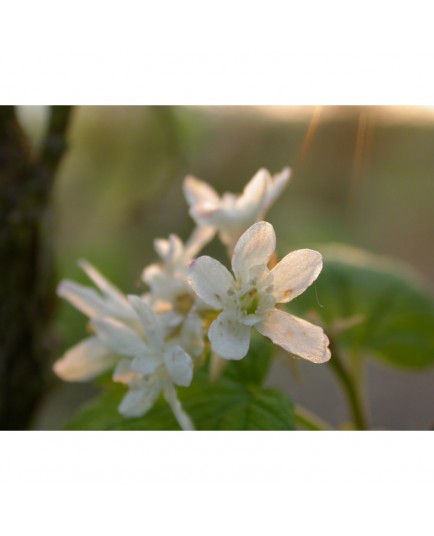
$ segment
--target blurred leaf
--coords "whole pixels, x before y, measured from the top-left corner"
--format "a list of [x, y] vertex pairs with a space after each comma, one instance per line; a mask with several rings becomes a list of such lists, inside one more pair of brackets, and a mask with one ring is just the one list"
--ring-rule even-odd
[[245, 358], [238, 361], [230, 361], [224, 373], [226, 377], [243, 384], [261, 386], [267, 376], [270, 367], [272, 354], [274, 350], [274, 346], [270, 341], [252, 330], [252, 338], [249, 351]]
[[[273, 389], [250, 388], [225, 378], [215, 385], [211, 385], [204, 374], [199, 373], [190, 388], [178, 389], [178, 394], [184, 408], [192, 418], [197, 430], [293, 430], [295, 427], [292, 402], [282, 393]], [[73, 430], [179, 430], [179, 427], [167, 403], [161, 398], [143, 418], [127, 419], [118, 414], [117, 408], [126, 390], [123, 386], [113, 385], [113, 387], [81, 409], [70, 422], [67, 428]]]
[[274, 389], [263, 389], [244, 385], [223, 377], [216, 385], [210, 385], [207, 380], [199, 378], [190, 388], [184, 390], [180, 397], [183, 405], [187, 412], [191, 415], [198, 430], [295, 430], [293, 411], [293, 405], [286, 395]]
[[289, 304], [288, 309], [292, 312], [317, 323], [321, 321], [326, 331], [332, 335], [352, 355], [370, 355], [396, 366], [418, 369], [434, 365], [434, 301], [429, 290], [410, 269], [395, 260], [382, 257], [349, 246], [337, 245], [319, 248], [324, 256], [324, 268], [316, 283], [301, 296]]
[[141, 418], [128, 419], [119, 414], [118, 409], [121, 400], [126, 392], [126, 387], [112, 383], [112, 386], [96, 398], [82, 407], [67, 425], [67, 430], [178, 430], [179, 427], [168, 406], [162, 399], [159, 399], [152, 409], [145, 417]]

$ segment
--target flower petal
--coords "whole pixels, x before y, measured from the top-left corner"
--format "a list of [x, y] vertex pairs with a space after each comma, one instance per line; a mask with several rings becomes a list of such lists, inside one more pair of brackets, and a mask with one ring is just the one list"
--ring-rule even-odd
[[228, 301], [229, 297], [228, 293], [234, 285], [234, 280], [232, 274], [218, 261], [208, 256], [202, 256], [190, 263], [188, 278], [189, 283], [201, 299], [210, 306], [216, 308], [222, 308], [222, 305]]
[[217, 193], [211, 186], [204, 182], [190, 175], [185, 178], [183, 185], [183, 189], [184, 195], [190, 207], [199, 203], [210, 202], [208, 203], [218, 204], [220, 199]]
[[274, 175], [271, 179], [268, 186], [265, 198], [263, 205], [263, 213], [264, 215], [282, 192], [288, 183], [291, 173], [290, 167], [286, 167], [279, 173]]
[[115, 365], [117, 360], [116, 356], [111, 352], [95, 337], [91, 337], [82, 341], [67, 351], [64, 356], [54, 363], [53, 369], [57, 376], [66, 381], [87, 381], [97, 376]]
[[266, 314], [263, 321], [255, 326], [258, 331], [265, 336], [270, 338], [273, 342], [288, 352], [297, 356], [315, 363], [323, 363], [329, 360], [331, 356], [330, 351], [328, 347], [329, 341], [322, 328], [314, 325], [304, 320], [277, 309], [273, 309]]
[[235, 247], [232, 259], [232, 269], [237, 279], [240, 278], [243, 283], [249, 278], [249, 271], [253, 266], [260, 265], [266, 265], [276, 246], [276, 239], [273, 227], [269, 222], [259, 222], [254, 224], [242, 234]]
[[193, 361], [189, 354], [184, 351], [180, 346], [175, 346], [165, 351], [164, 356], [164, 362], [170, 378], [176, 384], [182, 386], [189, 386], [192, 380], [193, 374]]
[[211, 241], [214, 236], [216, 231], [213, 227], [196, 227], [189, 238], [185, 244], [184, 255], [187, 262], [194, 258], [197, 254], [205, 245]]
[[292, 252], [287, 255], [275, 266], [271, 272], [273, 276], [273, 289], [272, 293], [275, 297], [277, 303], [286, 303], [302, 293], [315, 281], [321, 271], [323, 265], [321, 253], [308, 249], [303, 249]]
[[165, 259], [168, 254], [170, 246], [170, 244], [168, 240], [159, 238], [155, 238], [157, 239], [154, 239], [154, 248], [157, 253], [160, 257], [161, 259]]
[[154, 279], [161, 275], [163, 272], [162, 266], [158, 263], [154, 263], [144, 268], [141, 277], [143, 281], [149, 285], [151, 285]]
[[256, 220], [256, 215], [260, 213], [262, 207], [266, 192], [268, 181], [272, 181], [269, 172], [262, 167], [247, 184], [244, 189], [242, 194], [238, 198], [236, 202], [237, 209], [241, 210], [252, 217], [252, 223]]
[[93, 318], [99, 315], [104, 315], [108, 313], [106, 305], [104, 301], [98, 293], [93, 289], [68, 280], [64, 280], [58, 285], [57, 292], [58, 296], [63, 298], [70, 302], [76, 308], [87, 316]]
[[247, 354], [250, 343], [250, 327], [243, 324], [237, 320], [235, 313], [228, 311], [223, 311], [211, 325], [209, 331], [208, 336], [211, 343], [212, 350], [222, 358], [237, 360], [241, 359]]
[[152, 347], [156, 349], [163, 346], [164, 338], [164, 334], [162, 326], [161, 326], [155, 313], [149, 305], [144, 300], [137, 296], [133, 295], [129, 295], [128, 298], [129, 303], [137, 315], [143, 327], [147, 339]]
[[127, 385], [135, 379], [143, 378], [141, 374], [132, 370], [131, 366], [132, 362], [131, 359], [122, 359], [117, 365], [113, 373], [112, 378], [114, 382], [122, 383]]
[[97, 336], [103, 344], [118, 354], [128, 356], [134, 356], [141, 355], [148, 352], [148, 349], [142, 340], [133, 330], [121, 323], [111, 318], [106, 318], [102, 319], [95, 319], [90, 322]]
[[126, 417], [140, 417], [150, 410], [161, 391], [162, 386], [160, 381], [151, 381], [143, 384], [141, 387], [130, 389], [124, 397], [121, 402], [118, 409], [120, 413]]
[[179, 339], [180, 344], [191, 356], [198, 357], [202, 354], [204, 347], [203, 332], [202, 321], [199, 315], [191, 311], [183, 323], [181, 329]]
[[97, 269], [86, 260], [82, 259], [78, 263], [80, 267], [84, 270], [87, 275], [94, 283], [106, 296], [110, 298], [115, 302], [122, 305], [126, 306], [126, 299], [123, 293], [106, 279]]
[[180, 238], [175, 234], [169, 234], [169, 248], [164, 259], [164, 261], [168, 268], [175, 269], [176, 265], [182, 258], [184, 250], [184, 245]]
[[187, 431], [194, 431], [194, 426], [190, 418], [187, 414], [183, 409], [177, 397], [176, 391], [173, 385], [170, 381], [167, 381], [164, 386], [163, 391], [164, 396], [166, 400], [170, 406], [182, 430]]
[[163, 355], [149, 354], [143, 355], [143, 354], [134, 358], [131, 363], [131, 370], [145, 375], [149, 375], [153, 374], [160, 365], [162, 365], [163, 359]]

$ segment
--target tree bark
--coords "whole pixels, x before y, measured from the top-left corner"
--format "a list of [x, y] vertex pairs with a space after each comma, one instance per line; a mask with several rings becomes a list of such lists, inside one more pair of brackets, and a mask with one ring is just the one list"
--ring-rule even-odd
[[22, 430], [29, 426], [35, 409], [45, 390], [48, 376], [47, 371], [52, 349], [49, 333], [49, 325], [55, 305], [53, 249], [51, 227], [52, 214], [50, 203], [53, 184], [57, 168], [66, 149], [66, 134], [72, 108], [68, 106], [51, 107], [49, 123], [44, 141], [37, 157], [33, 155], [16, 118], [14, 106], [0, 106], [0, 430]]

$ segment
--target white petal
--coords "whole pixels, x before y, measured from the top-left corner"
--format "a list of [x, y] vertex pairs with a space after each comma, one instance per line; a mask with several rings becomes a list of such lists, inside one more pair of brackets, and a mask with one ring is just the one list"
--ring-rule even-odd
[[157, 263], [153, 263], [145, 268], [142, 273], [142, 280], [149, 285], [151, 284], [154, 279], [163, 273], [163, 270], [161, 265]]
[[163, 360], [163, 356], [154, 354], [147, 354], [145, 355], [136, 356], [131, 363], [131, 369], [144, 375], [150, 375], [154, 373], [158, 367], [162, 364]]
[[189, 205], [192, 206], [197, 204], [207, 202], [215, 204], [219, 204], [219, 197], [217, 193], [211, 186], [204, 182], [199, 180], [192, 176], [187, 176], [184, 181], [183, 185], [183, 189], [185, 197]]
[[186, 263], [195, 257], [196, 257], [199, 252], [207, 243], [211, 241], [215, 234], [215, 229], [212, 227], [196, 227], [189, 238], [185, 244], [185, 257]]
[[309, 323], [304, 320], [277, 309], [273, 309], [267, 313], [262, 323], [256, 325], [256, 329], [265, 336], [270, 338], [273, 342], [288, 352], [297, 356], [315, 363], [323, 363], [329, 360], [331, 355], [328, 347], [329, 341], [322, 328]]
[[163, 346], [164, 334], [162, 326], [160, 324], [156, 315], [152, 309], [144, 300], [137, 296], [133, 295], [129, 295], [128, 298], [129, 303], [137, 315], [143, 327], [147, 339], [152, 347], [156, 349]]
[[174, 234], [169, 234], [169, 249], [166, 256], [165, 261], [169, 266], [173, 268], [176, 264], [182, 257], [184, 249], [184, 246], [181, 240], [178, 236]]
[[169, 251], [169, 247], [170, 247], [169, 241], [165, 239], [160, 239], [158, 238], [154, 240], [154, 248], [157, 253], [160, 257], [161, 259], [165, 259]]
[[89, 317], [92, 318], [99, 315], [105, 315], [108, 311], [105, 302], [97, 292], [91, 288], [84, 286], [68, 280], [64, 280], [58, 285], [57, 292], [58, 296], [64, 298], [80, 311]]
[[90, 322], [97, 336], [103, 344], [118, 354], [128, 356], [136, 356], [148, 352], [147, 348], [142, 340], [134, 331], [123, 324], [113, 319], [107, 318], [102, 319], [95, 319]]
[[112, 284], [92, 265], [88, 261], [84, 260], [80, 260], [78, 264], [84, 270], [87, 275], [104, 294], [109, 297], [114, 301], [122, 305], [126, 305], [126, 299], [123, 293], [116, 287]]
[[115, 365], [117, 360], [116, 356], [105, 347], [101, 343], [96, 337], [91, 337], [82, 341], [67, 351], [62, 358], [56, 361], [52, 367], [57, 376], [66, 381], [87, 381], [97, 376]]
[[188, 281], [194, 290], [203, 301], [212, 307], [217, 308], [222, 308], [222, 305], [227, 302], [229, 297], [228, 292], [230, 292], [234, 285], [234, 280], [232, 275], [219, 261], [207, 256], [201, 256], [190, 264], [188, 277]]
[[252, 223], [254, 222], [261, 209], [265, 197], [268, 181], [272, 181], [269, 172], [262, 167], [246, 185], [241, 195], [237, 200], [236, 204], [237, 208], [246, 212], [253, 218]]
[[182, 386], [189, 386], [192, 380], [193, 374], [193, 362], [191, 357], [180, 346], [176, 346], [168, 349], [164, 354], [164, 362], [170, 378], [176, 384]]
[[170, 406], [182, 430], [187, 431], [194, 431], [194, 426], [190, 418], [183, 409], [177, 397], [176, 390], [171, 382], [166, 382], [163, 391], [164, 396], [166, 400]]
[[275, 297], [277, 303], [286, 303], [302, 293], [315, 281], [322, 269], [322, 257], [320, 253], [316, 251], [308, 249], [303, 249], [292, 252], [287, 255], [273, 268], [271, 272], [273, 276], [273, 289], [272, 293]]
[[130, 359], [122, 359], [118, 364], [115, 369], [112, 377], [113, 381], [127, 385], [135, 379], [142, 378], [141, 374], [136, 372], [131, 369], [131, 363], [132, 363]]
[[266, 265], [258, 265], [253, 267], [249, 271], [249, 280], [253, 286], [264, 288], [268, 286], [273, 283], [273, 277], [271, 274], [271, 272]]
[[204, 346], [202, 320], [195, 312], [191, 312], [182, 324], [179, 340], [180, 340], [180, 344], [191, 356], [198, 357], [203, 353]]
[[139, 388], [130, 389], [124, 397], [118, 409], [120, 413], [126, 417], [140, 417], [150, 410], [161, 391], [161, 381], [152, 381]]
[[184, 319], [184, 315], [176, 312], [171, 309], [172, 305], [165, 302], [160, 301], [156, 301], [153, 305], [155, 311], [157, 311], [159, 316], [158, 316], [160, 323], [164, 326], [166, 330], [171, 331], [179, 325]]
[[260, 265], [266, 265], [273, 252], [275, 251], [276, 241], [275, 233], [272, 225], [267, 222], [258, 222], [245, 231], [236, 244], [232, 260], [232, 267], [234, 274], [244, 282], [249, 277], [249, 271], [253, 266]]
[[279, 173], [274, 175], [270, 182], [269, 186], [266, 193], [265, 200], [263, 206], [263, 215], [268, 210], [285, 188], [289, 181], [290, 176], [291, 172], [290, 168], [286, 167]]
[[250, 334], [251, 328], [239, 322], [236, 317], [235, 313], [223, 311], [211, 325], [209, 331], [208, 336], [211, 343], [212, 350], [222, 358], [237, 360], [242, 359], [248, 352], [250, 341]]
[[226, 212], [221, 208], [217, 205], [207, 202], [199, 203], [190, 208], [189, 213], [190, 215], [197, 224], [202, 227], [218, 227], [222, 221], [226, 221]]

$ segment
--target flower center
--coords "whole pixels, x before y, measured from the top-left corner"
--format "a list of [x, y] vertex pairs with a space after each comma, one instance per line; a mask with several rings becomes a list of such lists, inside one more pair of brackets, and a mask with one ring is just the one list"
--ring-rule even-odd
[[259, 296], [258, 292], [256, 288], [251, 288], [250, 290], [240, 297], [240, 301], [241, 309], [249, 315], [255, 313], [258, 307], [259, 303]]
[[184, 294], [179, 294], [175, 297], [174, 304], [174, 310], [179, 313], [186, 316], [191, 309], [194, 303], [194, 298], [191, 294], [183, 293]]

